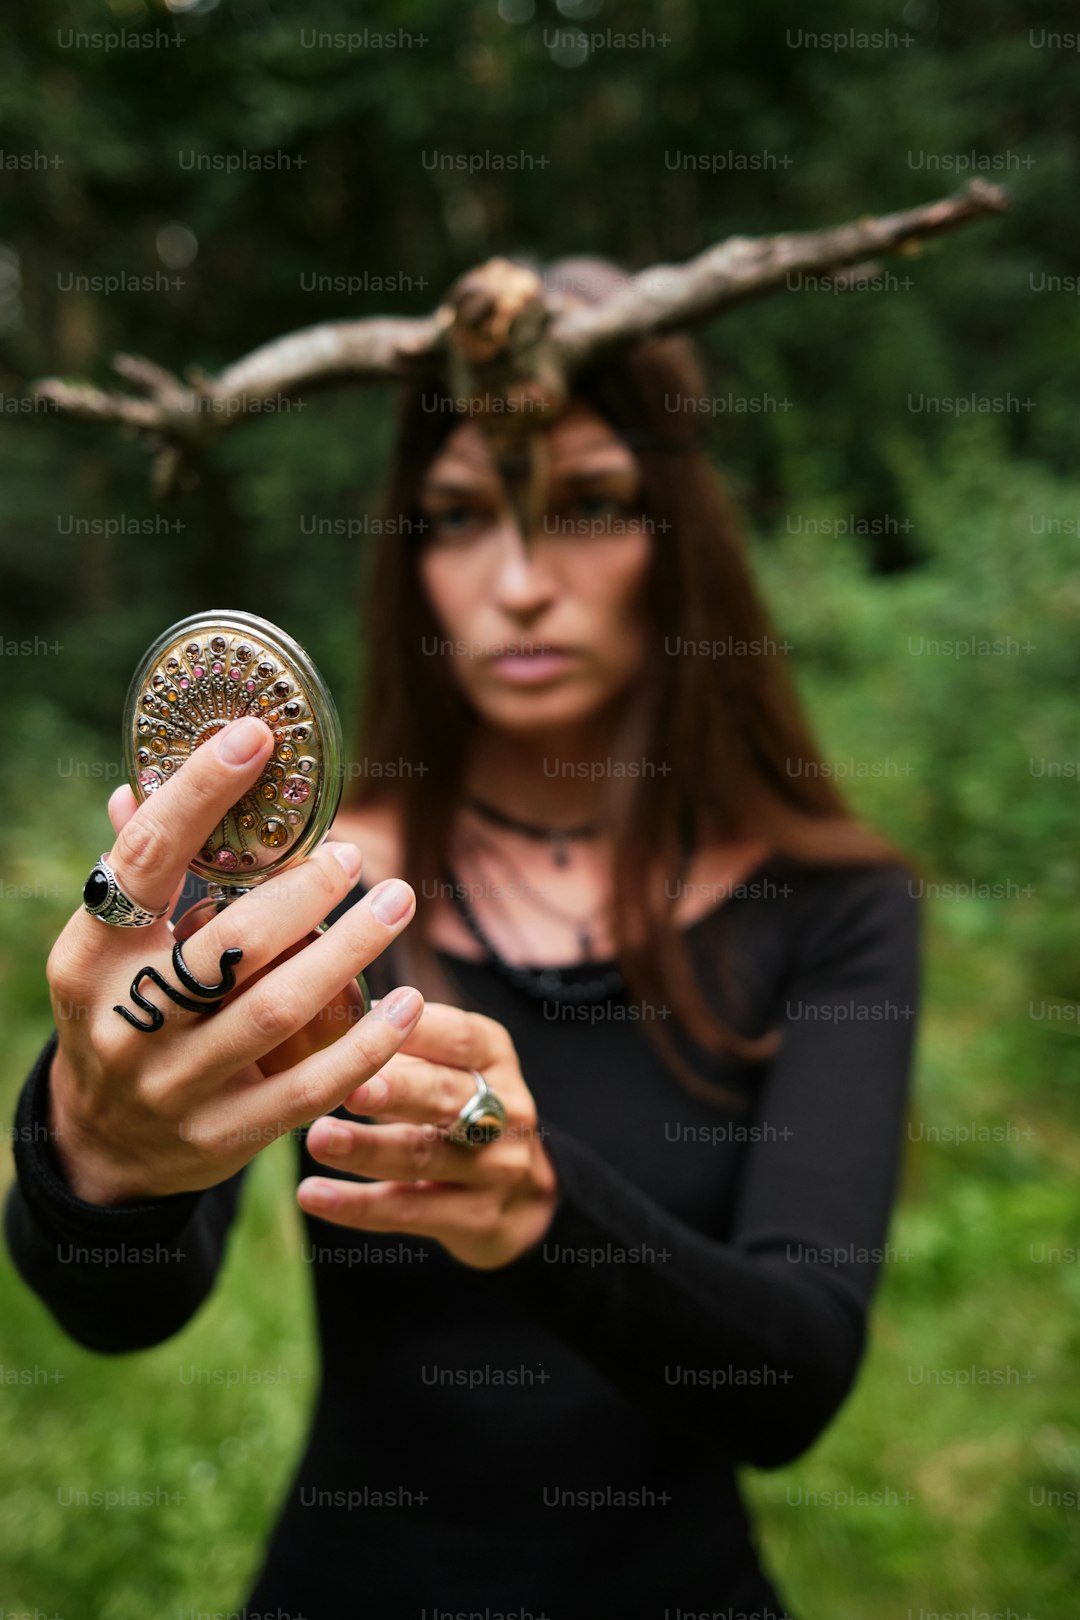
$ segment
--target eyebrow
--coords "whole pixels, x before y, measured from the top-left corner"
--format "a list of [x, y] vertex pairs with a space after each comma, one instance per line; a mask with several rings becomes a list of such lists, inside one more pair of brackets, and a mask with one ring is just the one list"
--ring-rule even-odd
[[[566, 472], [560, 472], [557, 467], [551, 469], [551, 483], [557, 485], [579, 486], [601, 478], [613, 476], [638, 480], [640, 475], [635, 467], [614, 463], [609, 460]], [[465, 474], [455, 476], [447, 474], [436, 480], [425, 481], [421, 492], [426, 495], [457, 494], [473, 494], [492, 488], [494, 481], [483, 474], [472, 476]]]
[[475, 478], [463, 477], [456, 478], [444, 477], [438, 480], [428, 480], [423, 483], [421, 493], [425, 495], [446, 494], [473, 494], [490, 487], [490, 480], [480, 477]]
[[599, 462], [591, 466], [560, 474], [557, 468], [552, 470], [552, 480], [570, 484], [582, 484], [605, 476], [621, 477], [634, 480], [640, 479], [640, 471], [631, 465], [609, 461], [605, 463]]

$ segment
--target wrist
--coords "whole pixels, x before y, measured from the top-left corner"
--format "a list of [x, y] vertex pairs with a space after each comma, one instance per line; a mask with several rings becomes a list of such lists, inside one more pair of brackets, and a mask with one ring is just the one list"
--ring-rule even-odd
[[74, 1099], [77, 1094], [77, 1082], [62, 1048], [58, 1046], [46, 1077], [46, 1119], [49, 1151], [57, 1172], [74, 1196], [86, 1203], [105, 1206], [138, 1200], [147, 1195], [134, 1188], [102, 1154], [80, 1118]]

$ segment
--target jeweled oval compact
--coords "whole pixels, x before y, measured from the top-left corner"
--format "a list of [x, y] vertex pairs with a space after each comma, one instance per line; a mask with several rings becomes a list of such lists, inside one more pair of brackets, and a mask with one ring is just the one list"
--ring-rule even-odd
[[[342, 734], [335, 703], [312, 659], [297, 641], [271, 622], [241, 610], [212, 609], [178, 621], [156, 639], [140, 661], [129, 687], [124, 712], [124, 748], [129, 781], [140, 803], [163, 788], [200, 747], [231, 721], [250, 714], [264, 721], [274, 733], [275, 748], [256, 782], [234, 803], [189, 862], [189, 871], [208, 882], [210, 893], [175, 920], [176, 938], [186, 939], [236, 898], [314, 852], [336, 815], [342, 792]], [[372, 1005], [365, 979], [360, 973], [302, 1030], [258, 1061], [264, 1073], [280, 1072], [338, 1037]], [[256, 978], [294, 954], [326, 929], [326, 923], [292, 944]]]
[[331, 824], [341, 797], [341, 727], [333, 700], [313, 661], [299, 643], [268, 621], [241, 610], [208, 610], [175, 623], [149, 647], [131, 681], [125, 709], [124, 734], [128, 775], [138, 799], [145, 799], [181, 768], [194, 751], [233, 719], [249, 714], [264, 720], [274, 733], [275, 748], [260, 777], [227, 814], [189, 865], [194, 873], [225, 888], [250, 887], [311, 852]]

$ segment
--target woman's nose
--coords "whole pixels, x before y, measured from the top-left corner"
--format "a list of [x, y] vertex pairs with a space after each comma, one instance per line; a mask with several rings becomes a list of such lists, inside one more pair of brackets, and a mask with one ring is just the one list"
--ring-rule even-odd
[[545, 549], [525, 539], [514, 517], [506, 512], [500, 524], [498, 559], [494, 581], [494, 593], [498, 605], [508, 612], [520, 614], [534, 614], [548, 603], [555, 593], [556, 586], [545, 558]]

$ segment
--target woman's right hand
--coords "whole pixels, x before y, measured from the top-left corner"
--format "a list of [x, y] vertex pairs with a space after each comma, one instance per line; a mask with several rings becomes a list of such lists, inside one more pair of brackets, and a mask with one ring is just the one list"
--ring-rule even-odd
[[[246, 983], [314, 929], [353, 887], [360, 870], [360, 853], [351, 844], [324, 844], [308, 858], [235, 900], [184, 943], [184, 961], [198, 980], [217, 984], [221, 952], [233, 945], [244, 951], [233, 969], [238, 987], [212, 1016], [182, 1010], [146, 979], [141, 988], [166, 1014], [157, 1032], [139, 1032], [113, 1009], [130, 1003], [129, 986], [140, 967], [153, 966], [172, 984], [172, 928], [166, 917], [134, 929], [104, 924], [79, 906], [56, 941], [46, 967], [59, 1039], [50, 1074], [51, 1140], [73, 1192], [90, 1203], [112, 1204], [207, 1188], [229, 1177], [272, 1140], [335, 1108], [395, 1053], [424, 1008], [418, 991], [402, 987], [386, 997], [331, 1045], [281, 1073], [264, 1078], [257, 1061], [303, 1027], [395, 938], [412, 916], [416, 896], [397, 878], [378, 885], [327, 930], [243, 989]], [[128, 788], [115, 792], [109, 806], [117, 836], [108, 858], [123, 891], [147, 910], [175, 907], [189, 863], [226, 812], [257, 779], [273, 747], [273, 734], [262, 721], [243, 717], [197, 748], [180, 772], [139, 805]]]

